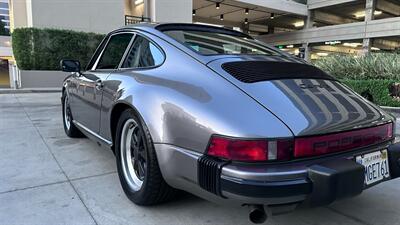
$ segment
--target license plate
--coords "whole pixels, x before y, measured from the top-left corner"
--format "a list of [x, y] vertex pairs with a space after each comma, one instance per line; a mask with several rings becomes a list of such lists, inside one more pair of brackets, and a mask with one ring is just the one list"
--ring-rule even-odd
[[385, 179], [390, 178], [388, 155], [387, 150], [383, 150], [381, 151], [373, 152], [371, 153], [359, 156], [356, 157], [356, 162], [364, 166], [365, 168], [365, 185], [370, 185], [381, 181]]

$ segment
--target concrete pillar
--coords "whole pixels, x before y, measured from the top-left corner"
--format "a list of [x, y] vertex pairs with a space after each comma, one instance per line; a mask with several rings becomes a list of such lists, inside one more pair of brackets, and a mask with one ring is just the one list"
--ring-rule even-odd
[[[308, 10], [307, 16], [304, 21], [304, 28], [302, 29], [308, 29], [313, 27], [314, 21], [314, 11], [312, 10]], [[303, 43], [301, 47], [305, 49], [304, 54], [304, 60], [309, 61], [311, 60], [311, 53], [309, 45], [309, 43]]]
[[311, 50], [309, 44], [310, 43], [303, 43], [302, 46], [303, 49], [304, 47], [304, 60], [310, 62], [311, 60]]
[[372, 45], [372, 41], [373, 42], [371, 38], [364, 38], [363, 40], [363, 44], [361, 52], [361, 55], [364, 56], [368, 55], [370, 53]]
[[376, 6], [376, 0], [366, 0], [365, 17], [365, 22], [366, 22], [370, 21], [374, 19], [374, 14]]
[[304, 25], [305, 23], [304, 28], [304, 29], [308, 29], [313, 27], [315, 15], [314, 10], [308, 10], [307, 17], [305, 18]]
[[[365, 22], [366, 24], [372, 20], [374, 19], [374, 14], [376, 6], [376, 0], [366, 0], [365, 17]], [[364, 38], [363, 40], [363, 44], [362, 48], [361, 55], [365, 56], [369, 54], [371, 50], [372, 44], [372, 40], [369, 38]]]
[[192, 23], [192, 15], [193, 5], [192, 1], [184, 0], [148, 0], [148, 9], [150, 18], [152, 22], [171, 22], [188, 23]]

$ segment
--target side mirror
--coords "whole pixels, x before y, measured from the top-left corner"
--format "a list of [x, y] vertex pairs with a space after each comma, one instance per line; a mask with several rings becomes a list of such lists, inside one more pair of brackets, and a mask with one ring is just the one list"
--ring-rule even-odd
[[65, 72], [80, 72], [81, 70], [80, 62], [77, 60], [73, 60], [65, 59], [60, 61], [61, 70]]

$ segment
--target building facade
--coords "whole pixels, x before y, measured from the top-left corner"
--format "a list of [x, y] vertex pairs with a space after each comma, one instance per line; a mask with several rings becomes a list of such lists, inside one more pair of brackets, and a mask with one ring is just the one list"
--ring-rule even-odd
[[12, 81], [9, 75], [10, 67], [10, 63], [12, 66], [12, 58], [11, 39], [9, 35], [10, 29], [10, 15], [9, 4], [8, 0], [0, 0], [0, 21], [1, 25], [0, 34], [0, 88], [9, 87], [12, 85]]
[[[400, 0], [247, 0], [78, 0], [0, 0], [0, 20], [4, 22], [7, 29], [11, 30], [22, 27], [29, 27], [67, 29], [89, 32], [105, 33], [125, 25], [142, 21], [161, 22], [167, 22], [204, 23], [228, 27], [246, 32], [260, 40], [278, 47], [292, 54], [304, 56], [307, 60], [317, 59], [332, 54], [347, 54], [364, 55], [372, 51], [400, 51]], [[12, 63], [10, 40], [0, 36], [0, 58], [8, 58]], [[13, 78], [18, 76], [10, 74], [10, 84]]]
[[151, 21], [176, 22], [191, 22], [192, 18], [191, 9], [192, 11], [192, 0], [81, 0], [83, 1], [73, 0], [10, 0], [11, 10], [12, 16], [10, 25], [12, 29], [23, 27], [54, 28], [59, 29], [68, 29], [80, 31], [100, 33], [107, 33], [111, 30], [121, 27], [125, 24], [126, 16], [151, 18]]
[[[83, 1], [71, 0], [9, 0], [11, 15], [6, 23], [12, 29], [20, 27], [47, 27], [104, 33], [128, 23], [136, 22], [140, 20], [158, 22], [193, 22], [213, 24], [236, 28], [248, 32], [263, 41], [280, 47], [284, 50], [293, 53], [297, 53], [304, 48], [309, 57], [312, 52], [316, 56], [321, 56], [332, 53], [364, 54], [368, 52], [377, 50], [392, 51], [400, 48], [400, 1], [396, 0], [256, 0], [87, 0]], [[0, 0], [0, 20], [3, 15], [1, 6], [2, 2], [8, 0]]]

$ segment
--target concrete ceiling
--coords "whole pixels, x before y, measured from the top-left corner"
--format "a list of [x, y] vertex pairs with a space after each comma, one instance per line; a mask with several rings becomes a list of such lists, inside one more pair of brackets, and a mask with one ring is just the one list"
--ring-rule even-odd
[[[232, 0], [193, 0], [193, 9], [197, 11], [193, 21], [197, 22], [202, 22], [233, 26], [242, 27], [246, 18], [248, 19], [249, 23], [256, 25], [279, 27], [289, 29], [301, 29], [296, 27], [292, 24], [303, 20], [302, 16], [290, 14], [286, 14], [279, 11], [266, 8]], [[216, 3], [220, 2], [220, 8], [216, 10]], [[245, 14], [245, 9], [249, 8], [249, 14]], [[220, 19], [222, 13], [225, 20], [221, 21]], [[271, 19], [272, 13], [274, 17]]]
[[[281, 31], [300, 30], [304, 27], [295, 27], [294, 24], [304, 20], [304, 16], [287, 13], [280, 11], [245, 3], [241, 0], [193, 0], [193, 9], [197, 11], [193, 21], [197, 22], [201, 22], [241, 28], [245, 27], [244, 21], [247, 18], [250, 25], [250, 31], [255, 31], [261, 34], [266, 33], [269, 27], [275, 27], [275, 33]], [[365, 11], [365, 0], [359, 0], [351, 2], [323, 8], [315, 9], [315, 14], [314, 27], [321, 27], [330, 25], [343, 24], [363, 21], [364, 17], [355, 18], [355, 14]], [[376, 15], [376, 19], [382, 19], [395, 16], [396, 12], [400, 17], [400, 0], [377, 0], [377, 10], [382, 11], [382, 14]], [[216, 3], [220, 3], [220, 8], [216, 10]], [[245, 8], [249, 8], [249, 14], [245, 14]], [[224, 21], [219, 19], [223, 13]], [[261, 31], [264, 25], [266, 31]], [[271, 19], [272, 12], [274, 15], [274, 19]], [[257, 27], [257, 30], [251, 28]]]
[[[358, 19], [355, 15], [355, 14], [363, 12], [365, 9], [365, 2], [364, 0], [360, 0], [358, 1], [342, 4], [337, 5], [325, 8], [317, 9], [316, 12], [322, 12], [337, 16], [350, 22], [351, 22], [352, 19], [354, 22], [360, 22], [364, 20], [364, 17], [359, 17]], [[378, 0], [376, 10], [381, 11], [382, 11], [382, 14], [378, 15], [375, 16], [376, 19], [382, 19], [392, 17], [392, 14], [386, 11], [392, 11], [390, 10], [386, 10], [385, 8], [391, 7], [389, 8], [394, 9], [393, 5], [394, 6], [398, 6], [399, 13], [400, 15], [400, 1], [396, 0], [397, 4], [389, 3], [390, 0]], [[322, 25], [324, 25], [323, 21], [322, 23], [321, 21]], [[330, 25], [328, 22], [326, 25]], [[397, 8], [395, 8], [396, 10], [397, 12]]]

